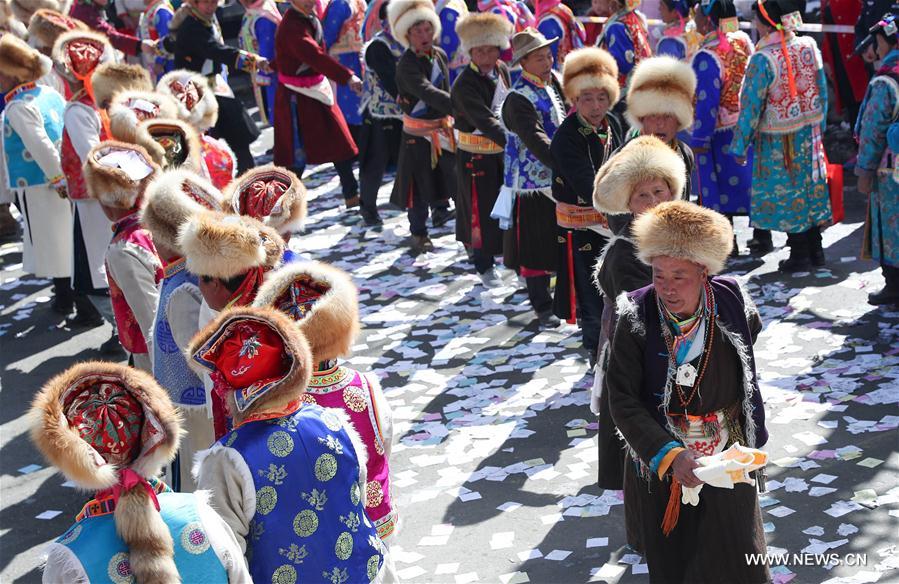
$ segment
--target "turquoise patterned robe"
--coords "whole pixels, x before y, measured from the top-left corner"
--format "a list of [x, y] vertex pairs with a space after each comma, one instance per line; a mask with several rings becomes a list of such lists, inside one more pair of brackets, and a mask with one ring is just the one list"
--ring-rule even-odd
[[[754, 153], [750, 216], [753, 227], [792, 233], [800, 233], [831, 221], [832, 215], [825, 173], [819, 171], [816, 178], [813, 172], [813, 164], [820, 161], [813, 157], [814, 129], [823, 134], [827, 108], [827, 89], [824, 71], [819, 58], [817, 64], [811, 63], [803, 66], [817, 66], [816, 80], [825, 115], [818, 129], [808, 125], [792, 133], [784, 134], [760, 132], [756, 130], [768, 101], [768, 89], [774, 80], [775, 73], [765, 56], [757, 52], [751, 57], [747, 67], [740, 96], [741, 109], [730, 150], [735, 157], [745, 157], [751, 143], [754, 147]], [[785, 166], [785, 153], [792, 151], [792, 164]]]
[[[869, 85], [856, 122], [855, 131], [859, 143], [856, 174], [875, 174], [874, 190], [870, 196], [869, 214], [866, 223], [865, 251], [882, 264], [899, 268], [899, 184], [893, 174], [895, 153], [887, 146], [887, 132], [896, 120], [894, 113], [899, 107], [899, 97], [896, 80], [876, 75]], [[881, 70], [886, 68], [899, 73], [899, 50], [894, 49], [885, 57]]]

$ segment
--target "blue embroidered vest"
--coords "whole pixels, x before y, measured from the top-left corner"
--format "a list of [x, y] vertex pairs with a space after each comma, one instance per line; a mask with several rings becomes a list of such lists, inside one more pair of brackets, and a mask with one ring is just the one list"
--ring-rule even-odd
[[359, 481], [359, 460], [339, 417], [327, 409], [311, 404], [304, 404], [298, 411], [280, 418], [247, 422], [225, 435], [219, 442], [237, 451], [246, 463], [252, 475], [256, 492], [256, 512], [250, 524], [246, 555], [254, 582], [305, 582], [326, 581], [344, 583], [369, 582], [375, 578], [383, 562], [382, 545], [371, 522], [365, 513]]
[[190, 369], [184, 356], [173, 337], [166, 310], [172, 293], [180, 286], [186, 284], [198, 285], [198, 278], [186, 270], [184, 260], [165, 267], [165, 275], [160, 285], [159, 298], [153, 328], [153, 374], [162, 387], [168, 391], [172, 401], [181, 406], [203, 406], [206, 402], [204, 385], [201, 379]]
[[[384, 118], [401, 119], [403, 114], [402, 110], [395, 100], [384, 88], [379, 78], [372, 68], [365, 66], [364, 71], [364, 81], [363, 108], [367, 107], [370, 114], [373, 118]], [[397, 62], [405, 49], [384, 31], [379, 31], [363, 49], [363, 55], [373, 43], [380, 42], [386, 45]]]
[[[26, 149], [23, 140], [13, 129], [8, 120], [4, 116], [3, 127], [3, 148], [9, 188], [22, 188], [47, 184], [52, 177], [47, 177], [44, 172]], [[40, 85], [28, 84], [20, 86], [7, 96], [8, 107], [17, 102], [27, 103], [38, 109], [43, 119], [44, 130], [49, 138], [59, 149], [61, 145], [63, 126], [63, 113], [66, 105], [63, 97], [53, 89]]]
[[[552, 186], [552, 170], [539, 161], [526, 147], [518, 136], [508, 131], [504, 159], [505, 168], [504, 177], [504, 187], [516, 193], [536, 191], [544, 191], [548, 193]], [[550, 139], [556, 130], [564, 119], [564, 111], [561, 101], [552, 83], [540, 87], [523, 74], [513, 85], [510, 91], [522, 96], [532, 103], [542, 120], [544, 130]]]
[[[195, 494], [166, 492], [158, 495], [162, 518], [170, 532], [174, 543], [174, 559], [182, 581], [199, 584], [227, 582], [228, 577], [224, 567], [212, 548], [199, 516]], [[129, 552], [127, 546], [117, 533], [113, 513], [86, 517], [73, 525], [55, 542], [68, 548], [77, 558], [85, 572], [89, 582], [123, 584], [135, 582], [129, 563]]]

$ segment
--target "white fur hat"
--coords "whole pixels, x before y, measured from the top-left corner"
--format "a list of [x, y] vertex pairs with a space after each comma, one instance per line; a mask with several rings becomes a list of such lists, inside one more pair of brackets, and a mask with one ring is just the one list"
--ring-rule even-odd
[[596, 174], [593, 195], [594, 207], [601, 212], [611, 215], [631, 213], [628, 204], [635, 187], [640, 183], [655, 178], [660, 178], [666, 181], [675, 199], [681, 198], [686, 179], [686, 168], [682, 157], [669, 146], [655, 136], [640, 136], [630, 141], [606, 161]]
[[611, 105], [615, 104], [620, 96], [620, 89], [618, 81], [618, 66], [613, 57], [606, 50], [596, 47], [584, 47], [567, 53], [563, 66], [563, 90], [568, 100], [575, 100], [581, 92], [590, 89], [598, 89], [606, 91]]
[[423, 21], [429, 21], [434, 26], [434, 40], [439, 39], [441, 27], [439, 18], [435, 10], [434, 4], [429, 0], [391, 0], [387, 7], [388, 21], [392, 35], [404, 48], [409, 48], [410, 44], [407, 37], [409, 30], [416, 24]]
[[472, 48], [480, 46], [495, 46], [504, 51], [510, 47], [510, 38], [514, 31], [512, 23], [507, 19], [497, 14], [487, 12], [485, 13], [471, 13], [459, 20], [455, 30], [460, 40], [463, 52], [467, 55]]
[[669, 56], [659, 56], [645, 59], [637, 65], [631, 76], [626, 97], [627, 105], [626, 116], [630, 124], [637, 129], [642, 129], [641, 118], [650, 115], [670, 114], [677, 117], [680, 131], [692, 125], [694, 114], [694, 100], [697, 83], [696, 75], [689, 64]]

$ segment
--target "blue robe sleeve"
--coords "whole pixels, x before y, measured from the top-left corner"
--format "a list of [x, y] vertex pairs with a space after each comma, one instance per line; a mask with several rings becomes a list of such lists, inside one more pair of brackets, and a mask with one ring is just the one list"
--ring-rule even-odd
[[671, 56], [679, 60], [684, 60], [686, 57], [686, 46], [683, 40], [677, 37], [663, 37], [659, 42], [656, 49], [657, 55], [666, 55]]
[[887, 144], [887, 132], [890, 128], [893, 112], [897, 97], [886, 81], [874, 79], [869, 87], [864, 102], [864, 108], [858, 117], [856, 125], [856, 132], [859, 142], [857, 169], [869, 173], [876, 171], [880, 165], [881, 159]]
[[454, 60], [455, 56], [460, 44], [459, 38], [455, 31], [456, 27], [456, 23], [459, 17], [459, 13], [455, 10], [447, 7], [440, 12], [439, 17], [441, 25], [440, 46], [446, 54], [450, 63]]
[[[161, 9], [156, 11], [154, 25], [160, 38], [165, 38], [169, 33], [170, 23], [173, 17], [173, 14], [167, 10]], [[164, 67], [170, 59], [165, 56], [160, 56], [155, 58], [155, 61], [159, 67]]]
[[[538, 25], [538, 30], [547, 39], [559, 38], [560, 39], [565, 35], [561, 23], [555, 17], [549, 17], [542, 20]], [[553, 57], [557, 67], [561, 67], [558, 63], [558, 48], [560, 43], [557, 42], [550, 45]]]
[[617, 62], [620, 74], [626, 76], [630, 73], [634, 66], [634, 45], [630, 37], [628, 36], [626, 28], [623, 24], [616, 22], [611, 25], [605, 35], [603, 42], [604, 46]]
[[274, 59], [275, 53], [275, 33], [278, 25], [266, 18], [260, 18], [256, 20], [254, 29], [259, 49], [259, 54], [265, 58], [270, 60]]
[[351, 10], [349, 4], [346, 0], [332, 0], [327, 10], [322, 23], [323, 38], [326, 49], [330, 49], [338, 40], [343, 23], [351, 16]]
[[773, 73], [766, 57], [760, 53], [756, 53], [750, 59], [746, 70], [740, 95], [741, 109], [737, 124], [734, 129], [734, 134], [730, 149], [730, 154], [737, 157], [744, 157], [748, 148], [754, 139], [761, 115], [767, 102], [767, 91], [773, 80]]
[[818, 92], [820, 97], [823, 113], [820, 129], [823, 135], [826, 126], [828, 114], [828, 86], [825, 72], [822, 63], [819, 62], [819, 66], [817, 72], [816, 79], [818, 87]]
[[704, 51], [699, 51], [692, 60], [692, 66], [698, 81], [696, 92], [695, 117], [692, 131], [691, 142], [691, 147], [709, 148], [717, 123], [717, 117], [720, 103], [721, 85], [721, 74], [719, 64], [713, 56]]

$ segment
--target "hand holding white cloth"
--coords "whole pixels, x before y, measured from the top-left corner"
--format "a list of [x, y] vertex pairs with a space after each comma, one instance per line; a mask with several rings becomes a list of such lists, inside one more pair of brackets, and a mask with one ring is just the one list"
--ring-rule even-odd
[[[714, 455], [695, 459], [700, 466], [694, 470], [694, 474], [707, 485], [720, 488], [733, 489], [735, 484], [740, 483], [754, 484], [754, 480], [750, 477], [749, 473], [765, 466], [768, 460], [768, 454], [763, 451], [734, 444], [730, 448]], [[698, 505], [699, 501], [699, 493], [704, 484], [693, 488], [683, 487], [681, 496], [683, 504]]]

